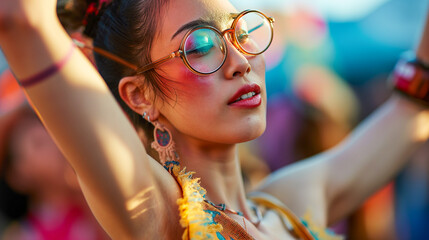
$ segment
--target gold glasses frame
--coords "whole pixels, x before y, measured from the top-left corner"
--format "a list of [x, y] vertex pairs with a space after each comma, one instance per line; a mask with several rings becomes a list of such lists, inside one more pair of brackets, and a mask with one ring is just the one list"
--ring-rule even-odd
[[[268, 49], [272, 42], [274, 33], [273, 28], [273, 24], [275, 21], [273, 17], [269, 17], [263, 13], [257, 10], [246, 10], [233, 16], [233, 21], [231, 27], [221, 32], [217, 28], [207, 25], [203, 25], [197, 26], [188, 31], [185, 35], [182, 40], [179, 48], [177, 51], [173, 52], [166, 56], [158, 59], [142, 67], [137, 67], [136, 65], [129, 62], [105, 50], [97, 47], [89, 47], [78, 41], [74, 40], [76, 45], [81, 48], [90, 48], [95, 52], [103, 56], [119, 63], [136, 71], [134, 75], [139, 75], [160, 65], [168, 61], [177, 57], [180, 57], [186, 66], [194, 73], [200, 75], [206, 75], [211, 74], [219, 70], [223, 65], [227, 57], [227, 49], [226, 47], [223, 60], [219, 67], [212, 71], [208, 73], [203, 73], [196, 70], [191, 66], [186, 57], [184, 51], [185, 43], [189, 35], [195, 31], [201, 29], [209, 29], [213, 31], [220, 36], [220, 40], [221, 38], [225, 47], [227, 44], [225, 35], [229, 34], [229, 39], [232, 44], [242, 53], [248, 55], [253, 56], [261, 54]], [[251, 53], [246, 51], [240, 44], [235, 33], [236, 27], [240, 18], [249, 13], [257, 13], [266, 18], [270, 26], [271, 30], [271, 36], [266, 48], [261, 51], [257, 53]]]
[[[266, 51], [271, 44], [273, 37], [273, 28], [274, 18], [268, 16], [261, 12], [257, 10], [245, 10], [235, 16], [231, 27], [221, 32], [217, 28], [210, 26], [197, 26], [188, 31], [185, 35], [182, 40], [179, 48], [177, 51], [173, 52], [166, 56], [152, 62], [142, 67], [137, 70], [137, 74], [141, 74], [162, 64], [176, 57], [180, 57], [184, 63], [193, 73], [201, 75], [206, 75], [211, 74], [219, 70], [223, 65], [226, 59], [227, 55], [227, 49], [225, 49], [225, 54], [222, 63], [214, 70], [210, 72], [206, 73], [200, 72], [194, 69], [190, 64], [185, 55], [184, 51], [185, 43], [189, 35], [195, 31], [201, 29], [208, 29], [212, 30], [220, 36], [225, 46], [227, 45], [225, 35], [229, 33], [229, 38], [232, 44], [241, 52], [248, 55], [253, 56], [261, 54]], [[269, 23], [271, 30], [271, 36], [270, 40], [265, 49], [260, 52], [256, 54], [247, 52], [239, 43], [235, 31], [237, 24], [241, 17], [249, 13], [257, 13], [261, 15], [267, 19]]]

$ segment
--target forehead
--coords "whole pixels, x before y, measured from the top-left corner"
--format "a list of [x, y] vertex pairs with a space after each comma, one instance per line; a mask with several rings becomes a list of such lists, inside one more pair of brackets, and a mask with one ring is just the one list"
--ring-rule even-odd
[[[159, 25], [158, 34], [155, 38], [155, 45], [163, 45], [162, 48], [166, 47], [164, 44], [170, 44], [171, 38], [178, 29], [185, 24], [199, 19], [216, 22], [220, 27], [230, 27], [228, 25], [231, 21], [231, 13], [237, 13], [237, 11], [228, 0], [170, 0], [170, 2], [164, 7]], [[158, 46], [154, 46], [152, 47], [158, 48]], [[180, 42], [181, 37], [178, 37]], [[183, 33], [178, 36], [185, 34]]]
[[[196, 19], [213, 20], [220, 21], [225, 20], [230, 16], [229, 14], [237, 11], [228, 0], [170, 0], [169, 4], [168, 4], [164, 10], [164, 23], [162, 24], [166, 28], [178, 28], [185, 23]], [[167, 29], [170, 30], [175, 30], [173, 29]]]

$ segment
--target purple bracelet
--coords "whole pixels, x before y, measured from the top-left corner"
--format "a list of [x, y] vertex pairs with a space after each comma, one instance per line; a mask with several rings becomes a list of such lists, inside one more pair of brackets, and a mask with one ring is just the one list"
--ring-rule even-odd
[[21, 81], [19, 81], [21, 87], [28, 87], [36, 84], [44, 80], [62, 69], [62, 68], [68, 61], [71, 57], [74, 51], [75, 47], [76, 47], [74, 43], [72, 43], [72, 45], [66, 56], [58, 62], [54, 64], [42, 71], [30, 77], [25, 79], [21, 79]]

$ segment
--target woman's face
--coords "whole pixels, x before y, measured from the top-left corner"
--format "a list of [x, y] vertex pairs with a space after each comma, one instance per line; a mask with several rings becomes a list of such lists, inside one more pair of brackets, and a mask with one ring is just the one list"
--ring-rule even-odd
[[[265, 128], [266, 99], [265, 82], [265, 63], [262, 55], [254, 56], [248, 56], [241, 53], [227, 40], [227, 46], [228, 54], [224, 65], [215, 73], [203, 76], [194, 74], [188, 69], [180, 58], [175, 58], [159, 66], [157, 70], [163, 78], [167, 79], [166, 84], [174, 90], [176, 94], [171, 94], [165, 103], [160, 101], [155, 103], [162, 116], [159, 120], [171, 129], [175, 137], [188, 137], [206, 142], [215, 143], [230, 144], [252, 140], [261, 135]], [[189, 29], [177, 33], [184, 25], [196, 20], [203, 20], [216, 23], [214, 27], [221, 31], [231, 27], [232, 19], [229, 13], [239, 13], [227, 0], [172, 0], [164, 8], [160, 25], [160, 32], [155, 37], [151, 52], [153, 61], [179, 49], [183, 37]], [[236, 101], [241, 95], [250, 93], [256, 95], [248, 99]]]
[[11, 147], [13, 159], [12, 160], [13, 179], [12, 184], [17, 190], [27, 193], [34, 193], [43, 189], [57, 189], [67, 187], [65, 180], [65, 174], [69, 167], [65, 159], [43, 126], [35, 116], [27, 119], [23, 119], [17, 123], [12, 134], [12, 142]]

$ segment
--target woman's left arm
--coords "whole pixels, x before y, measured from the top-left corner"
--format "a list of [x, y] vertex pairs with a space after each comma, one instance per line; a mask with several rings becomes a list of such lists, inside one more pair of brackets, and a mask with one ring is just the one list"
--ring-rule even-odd
[[[348, 215], [364, 202], [364, 200], [389, 181], [403, 168], [408, 161], [411, 153], [429, 138], [429, 108], [409, 100], [405, 97], [395, 94], [357, 128], [338, 146], [324, 153], [314, 156], [308, 161], [304, 161], [281, 170], [273, 174], [258, 190], [267, 192], [277, 197], [284, 202], [301, 217], [305, 212], [310, 211], [318, 224], [326, 226], [335, 222]], [[420, 44], [416, 53], [417, 57], [425, 63], [429, 63], [429, 15]]]
[[340, 145], [320, 158], [325, 158], [324, 170], [325, 168], [324, 184], [327, 212], [327, 223], [330, 224], [347, 216], [358, 207], [369, 197], [394, 177], [409, 161], [411, 153], [428, 139], [429, 133], [429, 110], [413, 103], [401, 96], [392, 96], [381, 108], [362, 124]]

